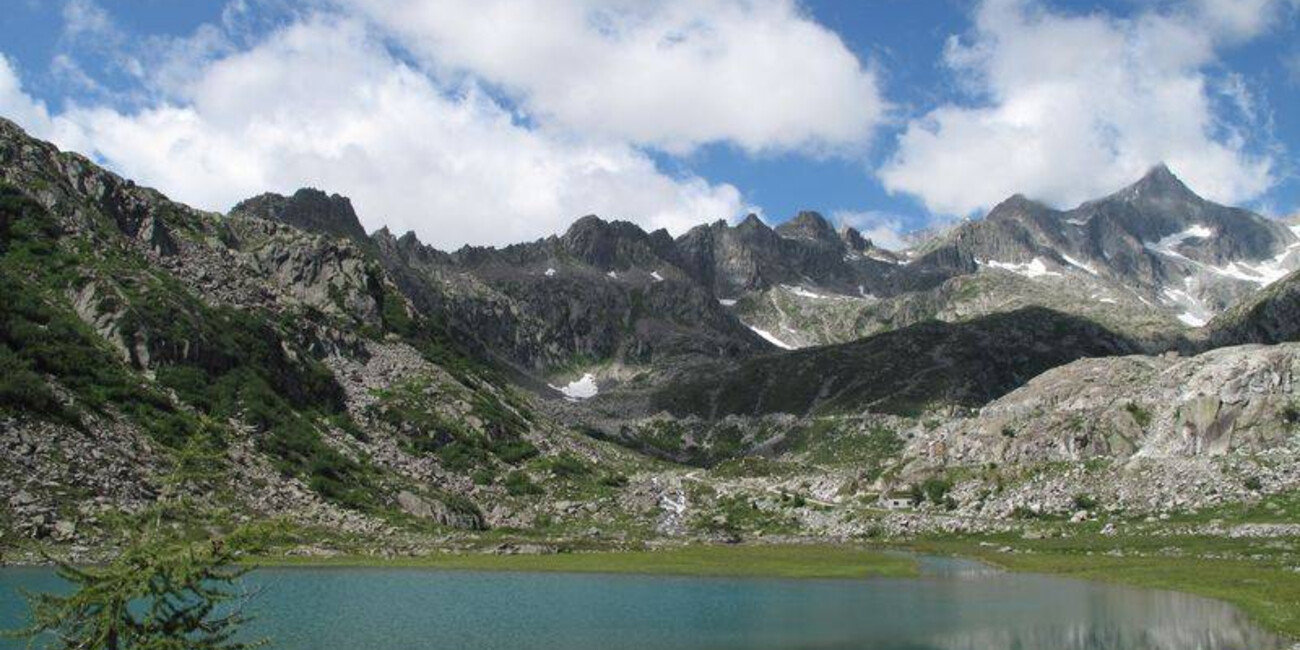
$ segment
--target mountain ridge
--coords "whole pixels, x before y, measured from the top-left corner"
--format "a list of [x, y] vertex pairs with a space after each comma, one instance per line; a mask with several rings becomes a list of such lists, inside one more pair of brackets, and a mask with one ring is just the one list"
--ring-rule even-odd
[[[808, 534], [840, 538], [946, 529], [942, 498], [902, 517], [871, 509], [875, 496], [933, 480], [953, 480], [952, 506], [982, 531], [1014, 528], [1006, 514], [1032, 501], [1056, 512], [1071, 505], [1066, 487], [1035, 493], [1060, 459], [1083, 449], [1105, 461], [1095, 489], [1136, 512], [1155, 512], [1149, 496], [1177, 494], [1193, 505], [1247, 499], [1239, 473], [1257, 471], [1280, 489], [1300, 482], [1286, 460], [1285, 410], [1293, 397], [1294, 350], [1240, 344], [1263, 331], [1268, 340], [1289, 339], [1293, 275], [1199, 331], [1179, 327], [1168, 309], [1144, 307], [1139, 293], [1113, 294], [1121, 316], [1106, 322], [1092, 272], [1039, 246], [1066, 217], [1019, 198], [1002, 207], [989, 234], [964, 225], [937, 240], [950, 258], [974, 262], [974, 269], [919, 290], [945, 269], [883, 251], [812, 212], [776, 229], [755, 218], [701, 225], [680, 236], [587, 216], [559, 235], [507, 247], [441, 251], [383, 228], [361, 239], [350, 201], [318, 190], [254, 197], [227, 216], [191, 208], [0, 123], [0, 424], [0, 533], [2, 545], [71, 544], [107, 549], [126, 533], [112, 522], [179, 489], [204, 530], [226, 530], [248, 520], [277, 527], [276, 549], [353, 553], [378, 548], [419, 555], [452, 546], [593, 538], [627, 546], [662, 537]], [[1253, 263], [1240, 251], [1292, 245], [1246, 212], [1226, 216], [1269, 236], [1216, 243], [1201, 235], [1160, 242], [1228, 208], [1207, 211], [1164, 223], [1144, 241], [1121, 229], [1108, 231], [1143, 259], [1188, 258], [1178, 269]], [[1161, 484], [1127, 469], [1128, 441], [1162, 449], [1182, 429], [1207, 443], [1161, 457]], [[1032, 416], [1036, 408], [1087, 382], [1092, 371], [1115, 379], [1089, 402], [1053, 418]], [[198, 457], [211, 471], [178, 485], [171, 477]], [[1183, 376], [1195, 377], [1196, 396], [1169, 398]], [[1131, 218], [1113, 202], [1091, 210], [1101, 219]], [[796, 506], [787, 492], [815, 497], [828, 512]], [[983, 257], [984, 247], [1036, 257]], [[1174, 349], [1190, 357], [1132, 355]], [[782, 350], [796, 333], [808, 349]], [[1145, 402], [1124, 406], [1135, 389]], [[1159, 387], [1140, 385], [1154, 371]], [[1088, 298], [1092, 311], [1070, 308]]]

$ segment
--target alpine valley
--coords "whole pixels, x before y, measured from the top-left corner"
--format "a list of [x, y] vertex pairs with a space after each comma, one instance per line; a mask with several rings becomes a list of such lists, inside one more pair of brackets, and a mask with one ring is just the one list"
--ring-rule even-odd
[[450, 550], [537, 553], [720, 541], [873, 540], [896, 545], [974, 540], [1010, 555], [1070, 539], [1091, 539], [1079, 552], [1150, 556], [1204, 553], [1226, 559], [1264, 554], [1275, 571], [1297, 570], [1300, 454], [1300, 226], [1203, 200], [1163, 165], [1113, 193], [1062, 212], [1020, 195], [902, 250], [887, 250], [808, 211], [772, 229], [757, 217], [700, 225], [678, 236], [588, 215], [560, 235], [501, 248], [433, 249], [411, 233], [365, 232], [347, 198], [315, 189], [250, 197], [224, 214], [197, 211], [0, 122], [0, 547], [6, 560], [29, 561], [54, 548], [82, 560], [108, 556], [128, 534], [124, 516], [162, 501], [182, 503], [195, 535], [251, 523], [264, 532], [267, 554], [425, 556]]

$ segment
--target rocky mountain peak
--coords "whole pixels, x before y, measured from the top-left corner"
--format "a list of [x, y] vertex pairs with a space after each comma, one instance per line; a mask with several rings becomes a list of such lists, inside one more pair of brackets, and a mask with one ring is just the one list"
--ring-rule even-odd
[[986, 220], [991, 221], [996, 221], [1000, 219], [1013, 219], [1042, 211], [1048, 209], [1045, 205], [1031, 199], [1020, 193], [1016, 193], [995, 206], [987, 215]]
[[749, 213], [736, 227], [737, 229], [752, 230], [771, 230], [755, 213]]
[[778, 226], [775, 231], [783, 237], [791, 239], [802, 239], [833, 242], [839, 240], [836, 231], [822, 215], [813, 211], [801, 211], [792, 219]]
[[318, 234], [347, 238], [360, 243], [369, 242], [368, 238], [349, 199], [338, 194], [329, 194], [314, 188], [301, 188], [290, 197], [274, 193], [266, 193], [240, 202], [230, 212], [232, 217], [253, 217], [276, 221]]
[[857, 252], [862, 252], [873, 246], [873, 242], [863, 237], [859, 230], [851, 226], [845, 225], [839, 229], [839, 237], [850, 250]]
[[606, 270], [626, 267], [647, 261], [664, 253], [663, 247], [673, 245], [669, 237], [665, 245], [666, 232], [653, 237], [636, 225], [625, 221], [606, 221], [594, 215], [587, 215], [576, 221], [561, 238], [561, 244], [569, 253], [591, 265]]
[[1147, 200], [1148, 201], [1173, 200], [1194, 201], [1199, 202], [1203, 200], [1183, 183], [1169, 168], [1166, 164], [1160, 163], [1150, 169], [1140, 180], [1117, 193], [1116, 197], [1129, 201]]

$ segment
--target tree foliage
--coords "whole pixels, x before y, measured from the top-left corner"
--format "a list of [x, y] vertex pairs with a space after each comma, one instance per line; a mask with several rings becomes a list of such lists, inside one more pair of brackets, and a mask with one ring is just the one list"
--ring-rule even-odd
[[27, 594], [31, 610], [30, 625], [9, 635], [31, 639], [29, 647], [59, 650], [245, 650], [266, 644], [262, 641], [245, 641], [235, 638], [240, 626], [248, 620], [241, 608], [247, 596], [241, 590], [239, 580], [250, 569], [236, 565], [237, 552], [223, 540], [211, 540], [196, 544], [178, 544], [154, 538], [143, 540], [127, 548], [117, 559], [103, 567], [78, 567], [62, 561], [58, 566], [58, 574], [75, 588], [70, 595]]

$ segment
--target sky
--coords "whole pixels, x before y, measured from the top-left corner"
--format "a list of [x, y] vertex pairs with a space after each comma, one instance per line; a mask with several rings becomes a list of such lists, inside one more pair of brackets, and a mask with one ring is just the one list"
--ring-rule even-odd
[[550, 0], [10, 0], [0, 15], [0, 113], [29, 131], [193, 206], [223, 212], [247, 196], [308, 186], [350, 196], [366, 229], [414, 230], [421, 240], [444, 249], [525, 241], [562, 232], [577, 217], [593, 213], [679, 234], [697, 224], [755, 213], [774, 226], [802, 210], [818, 210], [836, 223], [856, 226], [882, 246], [899, 247], [902, 233], [979, 216], [1016, 192], [1064, 209], [1117, 190], [1162, 161], [1205, 198], [1280, 217], [1300, 212], [1300, 26], [1300, 0]]

